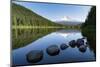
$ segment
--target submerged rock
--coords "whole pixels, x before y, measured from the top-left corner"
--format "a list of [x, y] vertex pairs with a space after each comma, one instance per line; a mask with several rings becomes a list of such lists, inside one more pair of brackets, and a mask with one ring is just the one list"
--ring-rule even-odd
[[33, 50], [31, 51], [26, 55], [27, 61], [31, 63], [35, 63], [41, 61], [43, 58], [43, 51], [39, 50]]
[[76, 45], [76, 42], [77, 41], [73, 40], [69, 42], [69, 44], [73, 49]]
[[86, 52], [87, 48], [87, 46], [86, 45], [82, 45], [79, 47], [79, 51], [83, 53]]
[[60, 50], [64, 50], [69, 47], [69, 46], [65, 44], [61, 44], [60, 48], [62, 49]]
[[59, 54], [60, 50], [57, 45], [53, 45], [49, 46], [46, 50], [47, 52], [50, 56], [54, 56]]
[[80, 46], [84, 45], [84, 40], [82, 39], [78, 39], [76, 42], [77, 47], [81, 47]]

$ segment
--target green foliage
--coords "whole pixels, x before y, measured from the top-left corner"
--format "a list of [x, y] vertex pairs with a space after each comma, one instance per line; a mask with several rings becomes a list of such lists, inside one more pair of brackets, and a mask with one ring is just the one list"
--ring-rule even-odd
[[93, 6], [90, 11], [88, 16], [87, 17], [86, 21], [85, 22], [82, 26], [82, 29], [86, 31], [90, 34], [90, 33], [94, 35], [95, 38], [96, 34], [96, 6]]
[[40, 38], [48, 34], [57, 30], [58, 30], [58, 28], [54, 29], [53, 28], [49, 29], [45, 28], [41, 29], [37, 28], [34, 29], [33, 28], [29, 29], [12, 29], [12, 35], [13, 33], [12, 38], [12, 42], [13, 46], [12, 44], [12, 49], [16, 49], [20, 47], [22, 47], [38, 39], [39, 38]]
[[94, 51], [95, 54], [96, 52], [96, 6], [93, 6], [90, 11], [88, 16], [87, 17], [86, 21], [85, 22], [82, 26], [82, 32], [84, 36], [86, 36], [89, 42], [91, 49], [95, 50]]
[[87, 17], [87, 18], [85, 22], [82, 26], [82, 27], [86, 26], [85, 27], [95, 28], [96, 30], [96, 6], [93, 6], [90, 11], [88, 16]]
[[24, 46], [38, 39], [39, 38], [40, 38], [45, 35], [55, 31], [62, 28], [73, 29], [78, 28], [76, 29], [80, 29], [80, 25], [78, 26], [67, 26], [55, 23], [39, 15], [34, 12], [33, 12], [29, 9], [14, 3], [12, 3], [12, 49], [16, 49]]
[[[33, 28], [35, 27], [39, 27], [43, 26], [41, 27], [54, 26], [60, 26], [60, 27], [64, 25], [57, 24], [39, 15], [24, 7], [16, 4], [14, 3], [12, 3], [12, 49], [16, 49], [17, 48], [22, 47], [32, 42], [33, 41], [34, 41], [43, 36], [49, 33], [50, 33], [50, 31], [49, 31], [46, 29], [40, 29], [39, 31], [39, 28]], [[29, 29], [30, 28], [27, 29], [26, 27], [32, 27]], [[51, 29], [50, 28], [51, 32], [53, 31], [55, 31]], [[24, 28], [19, 28], [22, 27]]]
[[24, 7], [16, 4], [12, 3], [12, 25], [14, 26], [18, 25], [16, 26], [64, 26], [59, 24], [58, 24], [51, 21], [39, 15], [34, 12], [33, 12], [27, 8]]

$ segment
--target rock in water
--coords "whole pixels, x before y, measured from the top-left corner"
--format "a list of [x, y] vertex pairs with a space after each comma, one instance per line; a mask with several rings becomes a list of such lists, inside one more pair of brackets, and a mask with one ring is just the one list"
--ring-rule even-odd
[[41, 61], [43, 58], [43, 51], [39, 50], [33, 50], [31, 51], [26, 55], [27, 61], [31, 63], [35, 63]]
[[50, 56], [54, 56], [59, 54], [60, 50], [57, 45], [53, 45], [49, 46], [46, 50], [47, 52]]
[[86, 42], [86, 45], [89, 45], [89, 42]]
[[82, 39], [78, 39], [76, 43], [77, 47], [81, 47], [79, 46], [84, 45], [84, 40]]
[[69, 46], [65, 44], [61, 44], [60, 48], [62, 49], [60, 50], [64, 50], [69, 47]]
[[73, 40], [69, 42], [69, 44], [73, 49], [76, 45], [76, 44], [75, 40]]
[[87, 45], [82, 45], [79, 47], [79, 51], [83, 53], [86, 52], [87, 47], [85, 46]]

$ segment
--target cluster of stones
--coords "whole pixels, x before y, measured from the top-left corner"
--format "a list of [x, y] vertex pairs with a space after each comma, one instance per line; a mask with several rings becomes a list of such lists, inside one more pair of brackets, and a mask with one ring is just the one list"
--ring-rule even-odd
[[[56, 45], [47, 46], [49, 47], [47, 48], [46, 49], [47, 54], [51, 56], [55, 56], [59, 54], [60, 53], [60, 49], [63, 50], [67, 49], [69, 46], [73, 48], [76, 47], [80, 50], [79, 51], [83, 52], [84, 53], [86, 51], [87, 47], [88, 46], [84, 45], [84, 40], [82, 39], [78, 39], [75, 41], [76, 40], [72, 40], [68, 43], [70, 44], [68, 45], [64, 43], [59, 46], [61, 47], [59, 47]], [[42, 50], [33, 50], [29, 52], [26, 56], [27, 61], [31, 63], [36, 63], [42, 60], [43, 59], [43, 55], [44, 55]]]

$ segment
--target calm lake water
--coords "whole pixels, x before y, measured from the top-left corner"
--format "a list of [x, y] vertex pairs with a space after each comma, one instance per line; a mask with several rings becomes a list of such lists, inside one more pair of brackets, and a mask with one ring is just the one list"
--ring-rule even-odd
[[[29, 65], [33, 63], [29, 63], [26, 59], [26, 54], [32, 50], [42, 50], [44, 52], [43, 59], [39, 62], [33, 64], [43, 64], [60, 63], [64, 62], [62, 63], [73, 62], [89, 61], [94, 61], [95, 59], [95, 54], [88, 44], [86, 51], [87, 52], [82, 53], [84, 52], [79, 51], [78, 47], [73, 48], [69, 46], [69, 45], [68, 43], [72, 40], [76, 40], [80, 38], [83, 38], [81, 31], [77, 30], [57, 30], [59, 31], [51, 32], [50, 33], [39, 38], [38, 38], [26, 46], [24, 47], [13, 50], [12, 53], [13, 64], [18, 65]], [[58, 45], [59, 49], [60, 47], [60, 45], [64, 43], [67, 44], [69, 47], [68, 48], [64, 50], [60, 50], [60, 53], [59, 54], [55, 56], [51, 56], [47, 54], [46, 49], [48, 46], [53, 45]], [[87, 39], [83, 40], [86, 42], [87, 42]]]

